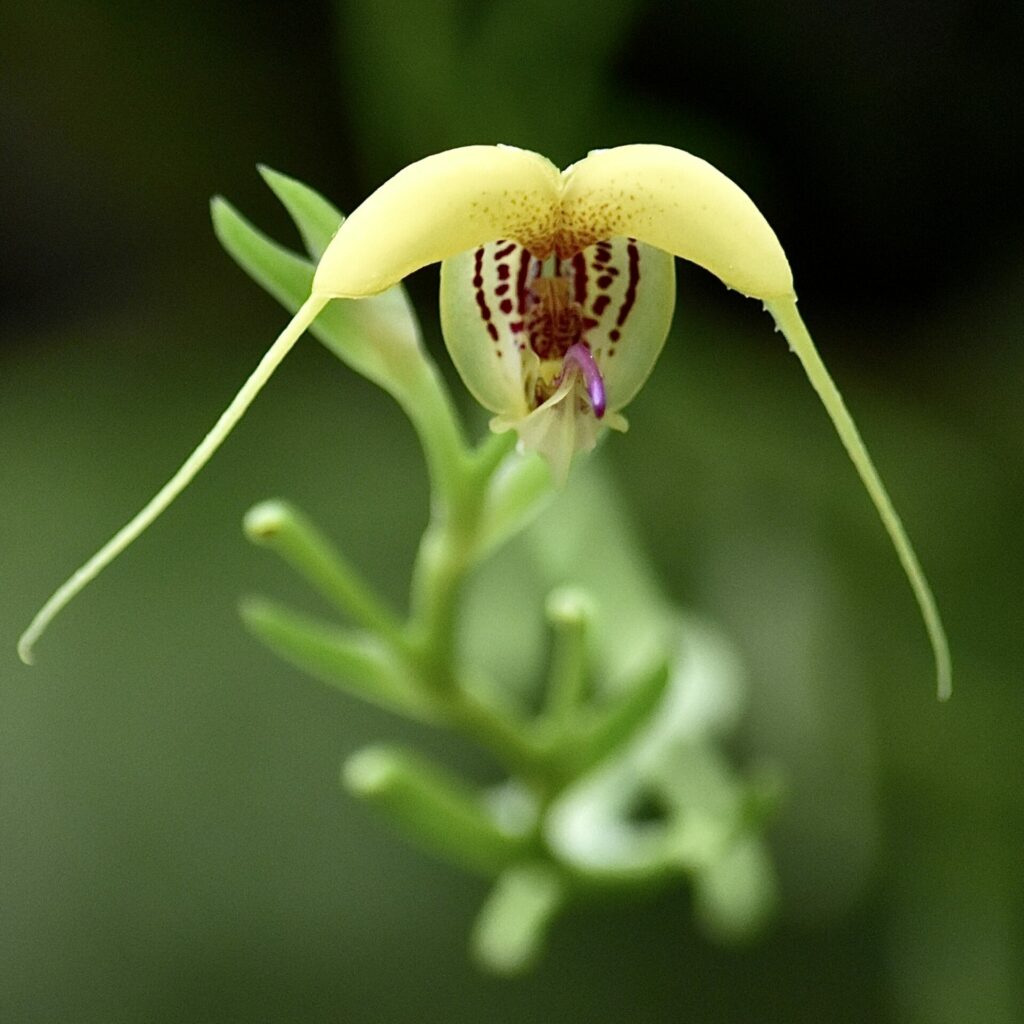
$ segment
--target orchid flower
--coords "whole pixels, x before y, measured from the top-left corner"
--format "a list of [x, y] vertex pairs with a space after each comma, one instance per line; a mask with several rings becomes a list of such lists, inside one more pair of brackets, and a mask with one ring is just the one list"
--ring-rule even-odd
[[695, 262], [740, 293], [761, 300], [803, 365], [879, 513], [913, 589], [933, 644], [940, 697], [949, 696], [951, 672], [947, 643], [934, 599], [905, 531], [854, 424], [799, 315], [789, 263], [774, 232], [749, 197], [727, 177], [696, 156], [662, 145], [630, 145], [594, 152], [562, 171], [541, 155], [509, 146], [478, 145], [453, 149], [413, 163], [385, 183], [345, 220], [318, 263], [311, 293], [209, 433], [172, 478], [137, 515], [51, 597], [21, 639], [19, 653], [29, 662], [34, 642], [58, 611], [146, 528], [178, 496], [230, 432], [282, 359], [330, 300], [375, 296], [428, 264], [441, 262], [441, 321], [447, 347], [467, 388], [493, 415], [492, 430], [516, 430], [521, 448], [539, 452], [550, 463], [556, 481], [564, 480], [575, 452], [592, 449], [604, 427], [626, 429], [622, 412], [645, 382], [667, 337], [674, 305], [674, 256]]

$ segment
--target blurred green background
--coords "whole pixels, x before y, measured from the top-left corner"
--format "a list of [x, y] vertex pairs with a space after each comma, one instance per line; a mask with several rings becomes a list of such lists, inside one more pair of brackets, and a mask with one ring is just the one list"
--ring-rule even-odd
[[[6, 507], [0, 554], [0, 1017], [2, 1022], [702, 1021], [1004, 1023], [1024, 1020], [1024, 691], [1022, 686], [1024, 207], [1020, 76], [1024, 7], [1008, 2], [764, 3], [379, 1], [132, 4], [122, 0], [5, 0], [0, 7], [0, 291], [0, 485]], [[289, 224], [252, 169], [260, 160], [309, 182], [347, 210], [407, 161], [456, 144], [500, 141], [537, 149], [564, 165], [592, 148], [639, 140], [674, 144], [710, 159], [749, 190], [781, 237], [794, 267], [803, 312], [858, 421], [929, 572], [950, 632], [957, 677], [953, 702], [936, 704], [924, 628], [883, 532], [810, 388], [763, 313], [692, 267], [682, 268], [675, 335], [607, 457], [668, 593], [729, 630], [748, 668], [748, 713], [733, 752], [738, 763], [776, 765], [788, 779], [787, 801], [771, 833], [783, 898], [777, 923], [744, 948], [717, 947], [695, 930], [685, 887], [646, 904], [580, 908], [557, 925], [540, 970], [519, 982], [492, 981], [469, 966], [464, 942], [485, 886], [419, 854], [335, 785], [341, 758], [373, 738], [404, 737], [452, 762], [489, 771], [469, 750], [350, 701], [285, 667], [243, 633], [234, 610], [240, 594], [261, 591], [311, 604], [285, 569], [243, 541], [239, 519], [256, 499], [286, 495], [322, 523], [396, 602], [402, 600], [428, 494], [415, 438], [390, 402], [308, 339], [293, 354], [226, 447], [181, 503], [58, 622], [31, 672], [15, 660], [14, 639], [52, 588], [149, 496], [204, 432], [285, 320], [218, 248], [208, 224], [206, 198], [219, 191], [279, 236]], [[435, 350], [436, 269], [410, 283]]]

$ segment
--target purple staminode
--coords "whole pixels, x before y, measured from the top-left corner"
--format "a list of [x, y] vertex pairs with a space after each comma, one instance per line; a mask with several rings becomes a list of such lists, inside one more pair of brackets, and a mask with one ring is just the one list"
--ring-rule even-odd
[[559, 380], [564, 379], [567, 373], [574, 372], [579, 373], [583, 378], [593, 412], [597, 419], [602, 419], [606, 409], [606, 397], [603, 377], [588, 347], [583, 342], [577, 342], [568, 348], [563, 358], [563, 368]]

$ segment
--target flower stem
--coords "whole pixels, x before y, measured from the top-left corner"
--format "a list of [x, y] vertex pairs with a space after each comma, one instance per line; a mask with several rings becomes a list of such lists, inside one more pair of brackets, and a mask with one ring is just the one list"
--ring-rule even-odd
[[392, 395], [409, 418], [420, 439], [425, 455], [434, 496], [447, 503], [452, 502], [456, 493], [461, 489], [465, 475], [467, 445], [459, 418], [454, 408], [450, 394], [435, 364], [424, 356], [406, 369], [406, 378], [401, 385], [390, 388]]

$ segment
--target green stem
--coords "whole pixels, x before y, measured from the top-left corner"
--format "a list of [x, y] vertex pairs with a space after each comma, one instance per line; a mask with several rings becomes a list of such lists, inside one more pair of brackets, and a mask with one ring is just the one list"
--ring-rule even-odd
[[391, 392], [413, 424], [423, 446], [435, 500], [439, 499], [446, 504], [454, 502], [463, 485], [466, 472], [467, 446], [461, 424], [452, 402], [450, 394], [435, 364], [425, 356], [412, 367], [415, 375], [410, 381], [403, 381], [403, 386], [390, 388]]
[[467, 577], [477, 560], [484, 502], [491, 478], [514, 445], [514, 436], [490, 435], [472, 453], [462, 449], [458, 459], [445, 461], [446, 486], [441, 500], [434, 503], [429, 524], [422, 539], [414, 571], [411, 602], [412, 612], [407, 632], [413, 649], [411, 657], [419, 676], [446, 705], [451, 723], [491, 751], [510, 771], [536, 783], [542, 755], [520, 724], [479, 700], [460, 677], [457, 667], [457, 636], [459, 607]]
[[450, 692], [456, 687], [454, 669], [458, 606], [469, 570], [473, 567], [478, 549], [482, 511], [488, 483], [510, 447], [509, 439], [498, 436], [486, 439], [474, 453], [462, 448], [454, 458], [448, 451], [440, 459], [444, 484], [436, 489], [430, 522], [422, 539], [413, 576], [410, 633], [418, 639], [425, 674], [439, 691]]
[[513, 776], [518, 776], [542, 796], [549, 789], [543, 751], [534, 744], [523, 727], [514, 719], [506, 716], [483, 702], [462, 685], [447, 698], [447, 709], [453, 724], [490, 751]]

